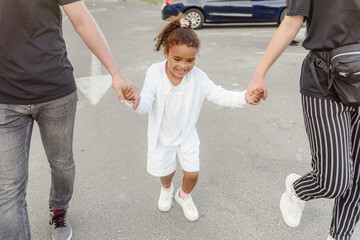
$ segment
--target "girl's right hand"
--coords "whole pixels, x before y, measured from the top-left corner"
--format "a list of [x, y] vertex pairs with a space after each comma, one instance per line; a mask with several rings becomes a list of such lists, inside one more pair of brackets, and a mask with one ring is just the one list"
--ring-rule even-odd
[[126, 101], [127, 99], [128, 101], [133, 100], [134, 96], [134, 91], [131, 85], [126, 85], [128, 86], [123, 87], [121, 90]]
[[254, 102], [258, 102], [263, 98], [264, 92], [262, 89], [256, 89], [252, 91], [251, 91], [250, 95], [252, 99]]

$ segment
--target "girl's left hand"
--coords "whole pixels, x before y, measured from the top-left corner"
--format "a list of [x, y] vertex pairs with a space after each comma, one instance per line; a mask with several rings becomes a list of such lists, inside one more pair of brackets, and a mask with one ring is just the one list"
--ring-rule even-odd
[[262, 99], [265, 101], [267, 97], [267, 89], [264, 77], [257, 77], [255, 74], [252, 80], [249, 85], [245, 95], [245, 99], [247, 103], [253, 105], [257, 105], [260, 103], [260, 99], [257, 101], [256, 102], [257, 98], [252, 97], [252, 94], [255, 93], [263, 91], [263, 94]]

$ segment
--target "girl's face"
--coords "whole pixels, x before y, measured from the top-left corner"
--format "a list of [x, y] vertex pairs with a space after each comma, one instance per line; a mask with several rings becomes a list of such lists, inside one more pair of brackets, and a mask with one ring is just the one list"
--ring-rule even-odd
[[186, 45], [183, 44], [179, 45], [174, 45], [169, 48], [168, 51], [164, 50], [164, 55], [167, 60], [166, 71], [167, 74], [169, 78], [173, 83], [177, 83], [176, 85], [180, 83], [182, 79], [187, 73], [191, 71], [195, 64], [195, 60], [197, 52], [197, 49], [193, 47], [189, 47]]

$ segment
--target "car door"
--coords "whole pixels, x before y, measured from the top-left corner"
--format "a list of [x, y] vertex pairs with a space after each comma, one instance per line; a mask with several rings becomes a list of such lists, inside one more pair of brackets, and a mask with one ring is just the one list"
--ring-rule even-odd
[[205, 16], [206, 22], [225, 22], [227, 21], [228, 13], [230, 13], [231, 9], [230, 8], [230, 4], [229, 0], [205, 0], [202, 4], [202, 8]]
[[265, 22], [270, 20], [269, 17], [270, 0], [265, 1], [263, 0], [230, 0], [231, 12], [231, 16], [232, 22]]
[[269, 18], [273, 21], [277, 22], [281, 22], [282, 19], [281, 18], [285, 17], [286, 11], [287, 11], [286, 6], [286, 0], [269, 0], [269, 5], [268, 12]]

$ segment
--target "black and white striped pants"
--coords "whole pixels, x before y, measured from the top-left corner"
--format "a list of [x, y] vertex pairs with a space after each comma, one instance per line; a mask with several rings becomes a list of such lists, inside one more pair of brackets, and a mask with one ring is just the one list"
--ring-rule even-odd
[[308, 200], [320, 198], [335, 198], [330, 234], [337, 240], [349, 240], [360, 217], [360, 193], [359, 182], [360, 176], [359, 172], [360, 168], [360, 107], [349, 107], [337, 102], [329, 100], [310, 97], [306, 96], [302, 96], [302, 100], [304, 119], [312, 156], [312, 171], [306, 174], [294, 183], [294, 188], [297, 195], [303, 200]]

